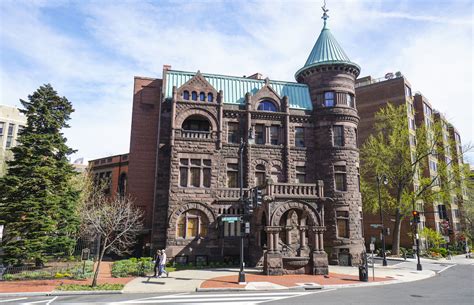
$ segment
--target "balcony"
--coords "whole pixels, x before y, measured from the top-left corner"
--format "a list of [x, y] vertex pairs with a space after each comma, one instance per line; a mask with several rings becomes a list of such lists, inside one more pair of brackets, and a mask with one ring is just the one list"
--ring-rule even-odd
[[183, 138], [181, 139], [187, 139], [206, 140], [213, 140], [215, 132], [201, 131], [181, 130], [183, 129], [179, 130], [175, 130], [177, 139]]
[[323, 191], [322, 182], [319, 184], [299, 184], [283, 183], [269, 184], [265, 190], [266, 194], [272, 197], [277, 198], [298, 198], [319, 197], [323, 197]]
[[[216, 196], [218, 200], [229, 200], [236, 201], [240, 199], [240, 189], [238, 188], [223, 188], [221, 189], [216, 189], [214, 195], [215, 198]], [[243, 194], [244, 198], [248, 198], [250, 194], [249, 195], [250, 190], [248, 188], [244, 188], [243, 190]]]
[[[313, 198], [319, 198], [324, 197], [323, 182], [319, 181], [315, 184], [304, 184], [282, 183], [269, 184], [262, 190], [264, 195], [266, 195], [276, 199], [279, 198], [304, 198], [308, 199]], [[220, 189], [214, 189], [214, 196], [219, 200], [239, 200], [240, 196], [240, 192], [239, 188], [224, 188]], [[244, 187], [243, 192], [244, 199], [250, 197], [250, 189]]]

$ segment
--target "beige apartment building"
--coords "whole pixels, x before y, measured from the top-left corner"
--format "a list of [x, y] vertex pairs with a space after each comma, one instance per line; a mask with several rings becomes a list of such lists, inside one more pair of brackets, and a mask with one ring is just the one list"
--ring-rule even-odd
[[18, 108], [4, 105], [0, 105], [0, 176], [4, 174], [5, 168], [5, 162], [13, 157], [10, 149], [16, 145], [19, 131], [25, 126], [27, 121], [26, 117], [20, 112]]

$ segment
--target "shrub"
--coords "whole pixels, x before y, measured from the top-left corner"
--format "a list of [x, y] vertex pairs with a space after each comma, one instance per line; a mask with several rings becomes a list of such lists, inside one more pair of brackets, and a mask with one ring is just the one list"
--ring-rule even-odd
[[142, 276], [149, 272], [153, 270], [154, 265], [151, 257], [144, 257], [139, 259], [135, 258], [132, 258], [124, 260], [120, 260], [113, 263], [112, 268], [112, 276], [115, 277], [139, 276]]
[[28, 280], [45, 279], [49, 279], [53, 278], [53, 276], [50, 272], [44, 271], [23, 271], [23, 272], [11, 274], [7, 274], [3, 275], [3, 279], [7, 281], [22, 280]]
[[68, 291], [79, 291], [108, 290], [122, 290], [124, 286], [124, 284], [112, 284], [107, 283], [103, 284], [99, 284], [95, 287], [91, 287], [90, 285], [74, 284], [66, 284], [56, 287], [57, 290]]

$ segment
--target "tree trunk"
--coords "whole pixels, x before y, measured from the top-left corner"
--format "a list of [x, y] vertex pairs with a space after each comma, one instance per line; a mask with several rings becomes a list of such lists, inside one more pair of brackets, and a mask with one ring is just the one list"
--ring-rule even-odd
[[97, 279], [99, 274], [100, 266], [101, 263], [106, 250], [105, 245], [106, 240], [104, 240], [103, 246], [101, 251], [97, 262], [97, 266], [95, 271], [91, 287], [96, 287], [97, 285]]
[[395, 220], [393, 232], [392, 245], [392, 254], [395, 255], [399, 255], [400, 249], [400, 234], [401, 230], [402, 216], [399, 209], [397, 207], [395, 215]]

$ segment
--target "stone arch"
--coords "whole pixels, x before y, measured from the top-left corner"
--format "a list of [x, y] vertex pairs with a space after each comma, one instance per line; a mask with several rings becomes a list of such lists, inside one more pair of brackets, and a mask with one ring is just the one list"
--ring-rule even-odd
[[204, 213], [207, 217], [209, 221], [209, 223], [212, 223], [216, 221], [216, 217], [215, 213], [211, 209], [211, 208], [204, 204], [199, 202], [191, 202], [181, 205], [174, 209], [168, 219], [168, 227], [172, 227], [176, 226], [177, 222], [178, 219], [181, 214], [188, 210], [198, 210]]
[[175, 128], [181, 128], [182, 125], [185, 120], [189, 117], [193, 115], [199, 115], [208, 119], [211, 125], [212, 129], [212, 131], [217, 131], [218, 129], [217, 118], [210, 112], [204, 109], [196, 108], [190, 108], [183, 111], [177, 115], [175, 122]]
[[282, 108], [281, 98], [278, 94], [266, 80], [266, 84], [258, 91], [255, 94], [252, 98], [252, 107], [255, 111], [258, 107], [258, 106], [262, 101], [267, 100], [273, 102], [277, 107], [280, 112]]
[[302, 211], [301, 217], [310, 221], [305, 223], [307, 224], [311, 223], [314, 226], [321, 226], [323, 222], [322, 223], [321, 215], [308, 203], [301, 201], [287, 201], [287, 202], [280, 204], [271, 215], [270, 222], [271, 226], [279, 226], [281, 218], [286, 212], [293, 209]]

